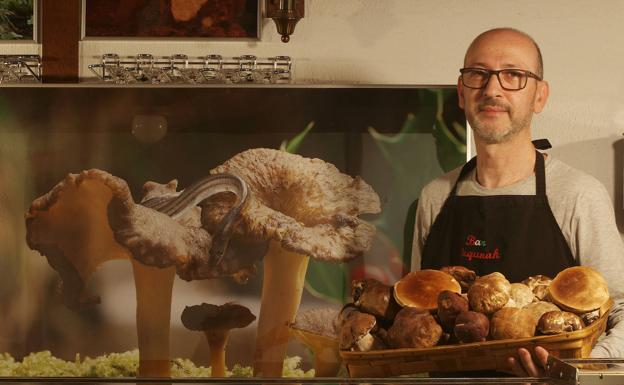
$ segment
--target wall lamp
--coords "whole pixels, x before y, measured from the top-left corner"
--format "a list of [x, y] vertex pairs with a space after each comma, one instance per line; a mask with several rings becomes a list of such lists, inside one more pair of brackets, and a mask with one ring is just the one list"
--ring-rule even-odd
[[281, 41], [285, 43], [289, 42], [290, 38], [294, 31], [296, 25], [300, 19], [304, 17], [305, 0], [266, 0], [266, 17], [273, 19], [276, 25], [278, 33], [281, 35]]

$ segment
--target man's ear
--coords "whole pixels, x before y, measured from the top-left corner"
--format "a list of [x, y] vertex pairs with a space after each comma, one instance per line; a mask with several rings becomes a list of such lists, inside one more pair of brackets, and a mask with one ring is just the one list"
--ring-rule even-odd
[[535, 96], [534, 105], [534, 109], [533, 107], [535, 113], [540, 113], [543, 109], [546, 104], [549, 94], [549, 85], [547, 81], [541, 81], [537, 83], [537, 88]]
[[457, 81], [457, 87], [459, 106], [463, 110], [465, 106], [465, 102], [463, 94], [463, 85], [461, 81], [461, 76], [460, 76]]

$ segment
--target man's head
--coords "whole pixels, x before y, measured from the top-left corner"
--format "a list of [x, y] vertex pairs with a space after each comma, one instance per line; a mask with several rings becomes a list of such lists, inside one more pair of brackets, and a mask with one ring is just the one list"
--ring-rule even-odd
[[[549, 91], [547, 82], [539, 80], [543, 75], [543, 65], [540, 49], [533, 39], [523, 32], [509, 28], [497, 28], [485, 32], [476, 37], [467, 50], [464, 61], [464, 67], [478, 70], [465, 72], [458, 80], [459, 106], [464, 109], [468, 120], [475, 133], [476, 139], [486, 143], [502, 143], [522, 132], [530, 138], [529, 129], [533, 113], [541, 112], [547, 100]], [[492, 71], [517, 68], [521, 72], [511, 71], [490, 75], [478, 69]], [[482, 79], [482, 83], [474, 83], [474, 77]], [[468, 81], [468, 76], [473, 76], [473, 82]], [[473, 87], [483, 86], [483, 88], [470, 88], [465, 85]], [[511, 88], [521, 88], [512, 91]]]

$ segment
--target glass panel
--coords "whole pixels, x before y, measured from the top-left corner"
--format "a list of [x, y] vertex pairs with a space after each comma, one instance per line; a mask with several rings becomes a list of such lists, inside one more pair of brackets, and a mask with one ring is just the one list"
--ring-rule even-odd
[[[296, 87], [208, 88], [82, 87], [17, 87], [0, 89], [0, 326], [0, 352], [11, 354], [0, 360], [0, 375], [19, 376], [103, 375], [107, 372], [126, 377], [136, 375], [138, 362], [135, 282], [136, 270], [127, 259], [111, 260], [99, 266], [74, 267], [58, 266], [71, 253], [93, 256], [107, 254], [132, 255], [125, 247], [104, 250], [104, 237], [109, 237], [110, 206], [102, 205], [98, 214], [104, 228], [80, 219], [92, 210], [97, 210], [95, 196], [70, 198], [71, 210], [62, 220], [50, 215], [52, 234], [44, 241], [43, 227], [30, 233], [30, 246], [36, 243], [49, 260], [29, 247], [24, 217], [34, 199], [48, 192], [69, 174], [97, 168], [126, 181], [135, 202], [141, 200], [143, 183], [152, 181], [164, 184], [176, 178], [179, 190], [208, 175], [212, 169], [245, 150], [256, 148], [283, 149], [310, 158], [319, 158], [336, 166], [340, 172], [354, 177], [359, 175], [379, 196], [382, 213], [361, 215], [378, 229], [367, 252], [343, 264], [310, 259], [299, 311], [322, 307], [337, 309], [351, 300], [351, 280], [370, 277], [391, 285], [408, 271], [414, 203], [424, 183], [465, 162], [465, 124], [453, 88], [350, 88]], [[258, 271], [243, 285], [228, 277], [190, 281], [174, 278], [171, 308], [170, 345], [173, 375], [206, 376], [210, 361], [210, 347], [203, 333], [186, 329], [180, 320], [184, 307], [204, 303], [220, 305], [234, 300], [259, 317], [264, 273], [262, 263], [258, 263]], [[225, 357], [227, 368], [239, 375], [251, 375], [258, 321], [230, 332]], [[60, 277], [50, 264], [75, 272], [95, 271], [87, 283], [87, 294], [101, 297], [101, 304], [73, 310], [64, 305]], [[292, 337], [287, 343], [288, 366], [284, 373], [297, 377], [312, 376], [315, 363], [313, 350]], [[12, 371], [26, 356], [46, 350], [68, 364], [43, 353], [29, 357], [45, 371]], [[122, 356], [108, 356], [105, 368], [84, 367], [85, 358], [129, 351]], [[156, 297], [157, 286], [166, 294], [165, 277], [148, 284], [149, 296]], [[284, 202], [276, 194], [273, 204], [277, 211]], [[314, 224], [317, 219], [306, 217], [297, 221]], [[349, 376], [344, 366], [333, 375]], [[287, 278], [276, 276], [277, 288]], [[167, 228], [159, 238], [167, 238]]]

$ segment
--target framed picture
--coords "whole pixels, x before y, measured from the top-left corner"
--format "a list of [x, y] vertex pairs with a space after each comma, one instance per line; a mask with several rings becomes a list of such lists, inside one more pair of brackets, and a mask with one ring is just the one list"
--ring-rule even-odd
[[82, 0], [83, 22], [83, 39], [119, 38], [124, 39], [146, 38], [169, 39], [185, 38], [198, 39], [260, 39], [260, 11], [259, 0]]
[[36, 4], [37, 0], [0, 0], [0, 42], [31, 42], [36, 40]]

